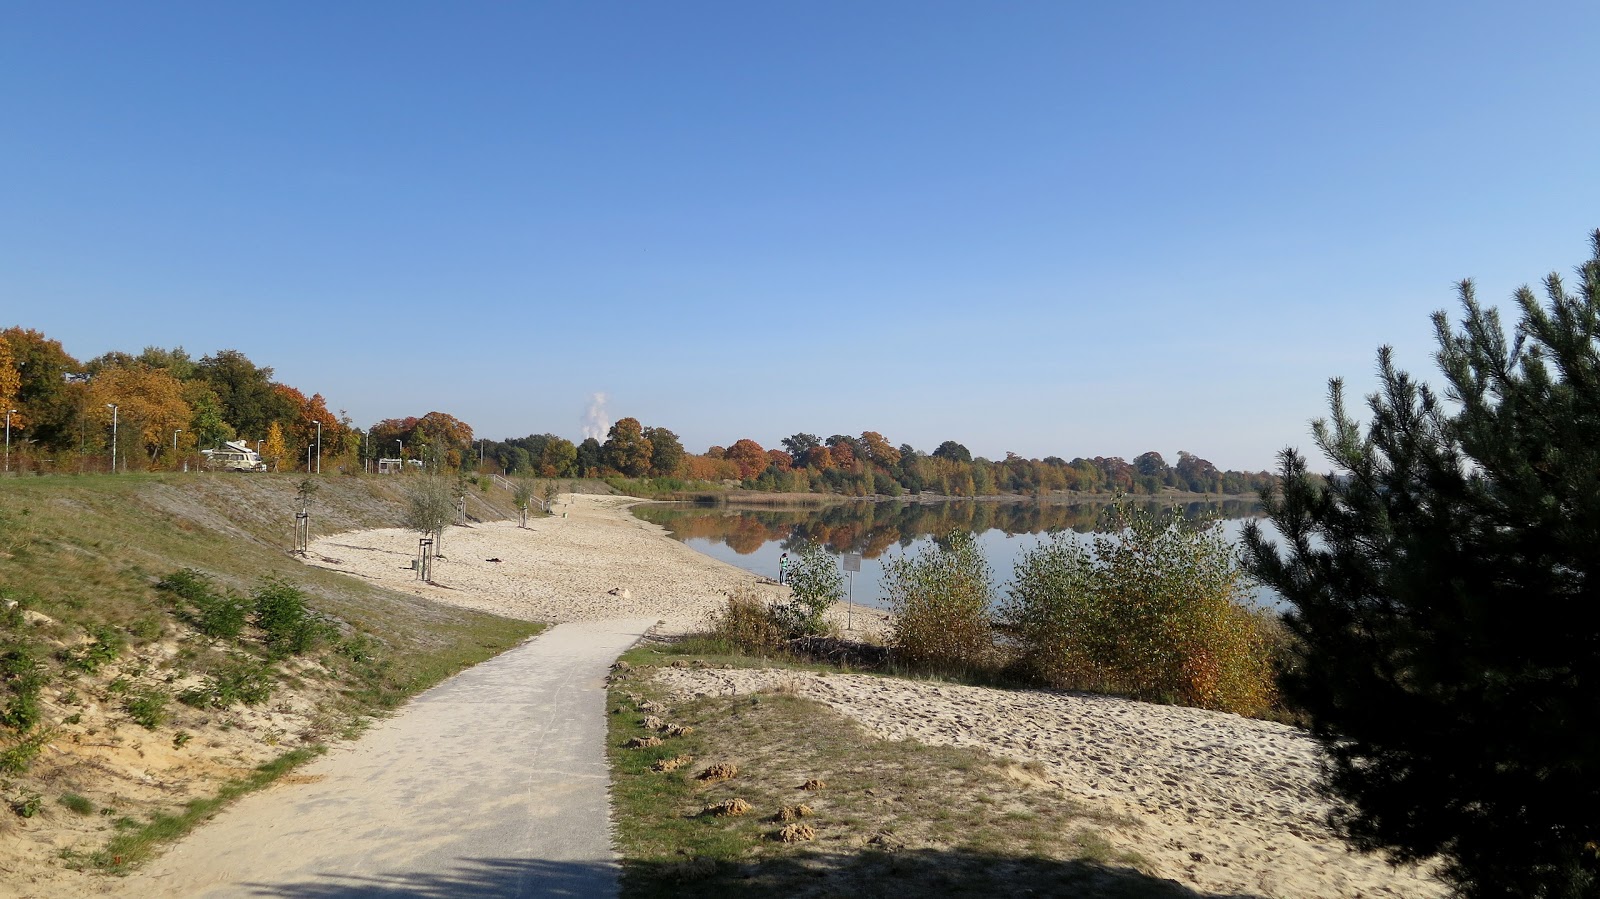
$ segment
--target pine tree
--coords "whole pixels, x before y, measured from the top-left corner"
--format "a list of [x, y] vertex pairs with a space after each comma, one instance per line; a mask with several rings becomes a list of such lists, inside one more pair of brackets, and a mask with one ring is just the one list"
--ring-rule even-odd
[[1341, 382], [1331, 382], [1331, 420], [1314, 425], [1315, 441], [1341, 471], [1324, 481], [1312, 477], [1298, 452], [1282, 452], [1282, 498], [1268, 501], [1269, 515], [1286, 540], [1283, 555], [1253, 526], [1246, 535], [1249, 568], [1293, 605], [1285, 621], [1299, 640], [1298, 657], [1283, 678], [1284, 693], [1308, 713], [1314, 734], [1327, 751], [1326, 786], [1343, 803], [1334, 820], [1355, 847], [1404, 861], [1440, 857], [1447, 877], [1465, 897], [1579, 897], [1600, 895], [1600, 513], [1600, 234], [1596, 232], [1578, 296], [1569, 295], [1556, 274], [1545, 279], [1546, 306], [1526, 287], [1516, 292], [1522, 320], [1509, 340], [1495, 311], [1479, 307], [1470, 281], [1459, 285], [1465, 315], [1457, 331], [1442, 312], [1433, 316], [1446, 389], [1442, 396], [1395, 367], [1389, 347], [1379, 350], [1380, 391], [1369, 398], [1372, 419], [1364, 428], [1345, 412]]

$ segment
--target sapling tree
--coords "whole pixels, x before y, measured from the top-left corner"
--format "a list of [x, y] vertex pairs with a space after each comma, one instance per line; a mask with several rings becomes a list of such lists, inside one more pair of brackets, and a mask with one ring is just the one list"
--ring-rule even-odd
[[404, 524], [407, 528], [418, 531], [425, 537], [432, 537], [435, 556], [443, 557], [442, 537], [444, 530], [455, 520], [456, 508], [451, 484], [443, 477], [436, 475], [427, 475], [411, 479], [406, 488], [407, 502], [404, 515]]
[[1284, 538], [1280, 548], [1253, 526], [1246, 531], [1248, 566], [1292, 605], [1285, 622], [1298, 640], [1298, 659], [1281, 678], [1285, 695], [1309, 715], [1313, 733], [1327, 751], [1326, 787], [1342, 801], [1334, 820], [1354, 846], [1405, 861], [1440, 857], [1446, 878], [1466, 897], [1575, 897], [1600, 895], [1600, 616], [1600, 289], [1600, 232], [1593, 234], [1595, 257], [1579, 269], [1582, 287], [1572, 296], [1556, 274], [1546, 277], [1544, 305], [1526, 287], [1515, 293], [1521, 320], [1508, 338], [1495, 311], [1479, 307], [1470, 281], [1459, 286], [1465, 317], [1453, 328], [1443, 312], [1434, 316], [1444, 394], [1398, 370], [1387, 346], [1379, 351], [1380, 389], [1367, 400], [1372, 419], [1363, 426], [1346, 412], [1341, 382], [1331, 382], [1331, 417], [1314, 425], [1315, 442], [1339, 470], [1325, 480], [1313, 478], [1296, 450], [1282, 452], [1282, 496], [1266, 497], [1270, 517]]
[[803, 635], [821, 634], [825, 629], [825, 613], [844, 596], [844, 578], [833, 555], [820, 545], [809, 543], [797, 548], [795, 564], [786, 579], [791, 591], [790, 601], [777, 608], [778, 617], [790, 632]]

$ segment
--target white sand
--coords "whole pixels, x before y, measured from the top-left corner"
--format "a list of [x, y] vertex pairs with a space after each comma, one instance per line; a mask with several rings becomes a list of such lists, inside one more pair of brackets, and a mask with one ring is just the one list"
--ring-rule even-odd
[[[443, 539], [444, 558], [435, 561], [432, 586], [418, 581], [410, 564], [417, 554], [418, 533], [401, 528], [348, 532], [315, 539], [307, 562], [440, 602], [527, 620], [553, 622], [655, 616], [664, 622], [657, 632], [679, 633], [700, 626], [710, 612], [723, 607], [730, 591], [751, 589], [775, 599], [787, 595], [787, 588], [700, 553], [667, 536], [663, 527], [635, 519], [625, 508], [640, 501], [629, 497], [582, 495], [560, 496], [553, 517], [532, 519], [526, 530], [507, 520], [446, 529]], [[866, 620], [869, 633], [882, 623], [882, 613], [856, 608], [856, 629]]]

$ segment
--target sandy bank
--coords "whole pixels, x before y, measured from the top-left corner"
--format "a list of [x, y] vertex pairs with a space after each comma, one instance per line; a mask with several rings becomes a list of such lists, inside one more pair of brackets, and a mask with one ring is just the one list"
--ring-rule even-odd
[[860, 675], [828, 675], [776, 670], [667, 669], [655, 674], [680, 699], [781, 689], [824, 703], [884, 738], [977, 748], [1001, 757], [1044, 766], [1039, 788], [1063, 792], [1094, 807], [1131, 817], [1137, 824], [1107, 829], [1111, 841], [1148, 859], [1156, 873], [1207, 893], [1273, 897], [1443, 897], [1444, 885], [1413, 868], [1392, 868], [1380, 859], [1351, 852], [1322, 823], [1330, 807], [1314, 791], [1319, 749], [1303, 732], [1282, 725], [1196, 709], [1152, 705], [1108, 697], [992, 689]]
[[[385, 587], [440, 602], [528, 620], [555, 622], [653, 616], [666, 622], [658, 631], [679, 632], [696, 627], [735, 590], [753, 588], [775, 597], [788, 591], [748, 572], [706, 556], [667, 536], [663, 527], [636, 519], [626, 509], [640, 500], [615, 496], [563, 495], [552, 517], [531, 520], [526, 529], [506, 520], [449, 528], [443, 538], [444, 557], [435, 562], [433, 586], [419, 582], [410, 566], [417, 553], [417, 532], [401, 529], [361, 530], [314, 539], [308, 563], [359, 577]], [[856, 611], [858, 630], [864, 613]]]

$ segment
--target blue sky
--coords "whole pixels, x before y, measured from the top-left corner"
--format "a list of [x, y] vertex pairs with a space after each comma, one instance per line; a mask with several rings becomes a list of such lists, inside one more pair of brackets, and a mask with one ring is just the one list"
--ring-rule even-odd
[[879, 432], [927, 451], [949, 437], [988, 457], [1195, 452], [1226, 468], [1266, 468], [1288, 443], [1310, 450], [1307, 421], [1323, 413], [1327, 377], [1344, 375], [1357, 393], [1371, 388], [1375, 347], [1392, 343], [1406, 368], [1432, 371], [1430, 311], [1455, 307], [1453, 281], [1473, 276], [1484, 299], [1504, 306], [1513, 288], [1580, 263], [1600, 218], [1600, 128], [1595, 117], [1597, 4], [1205, 4], [915, 3], [438, 4], [0, 4], [0, 324], [39, 328], [85, 360], [108, 350], [181, 345], [196, 355], [233, 347], [363, 423], [440, 409], [494, 438], [549, 431], [578, 439], [592, 393], [607, 394], [606, 413], [675, 429], [693, 451], [748, 436], [770, 447], [786, 434]]

